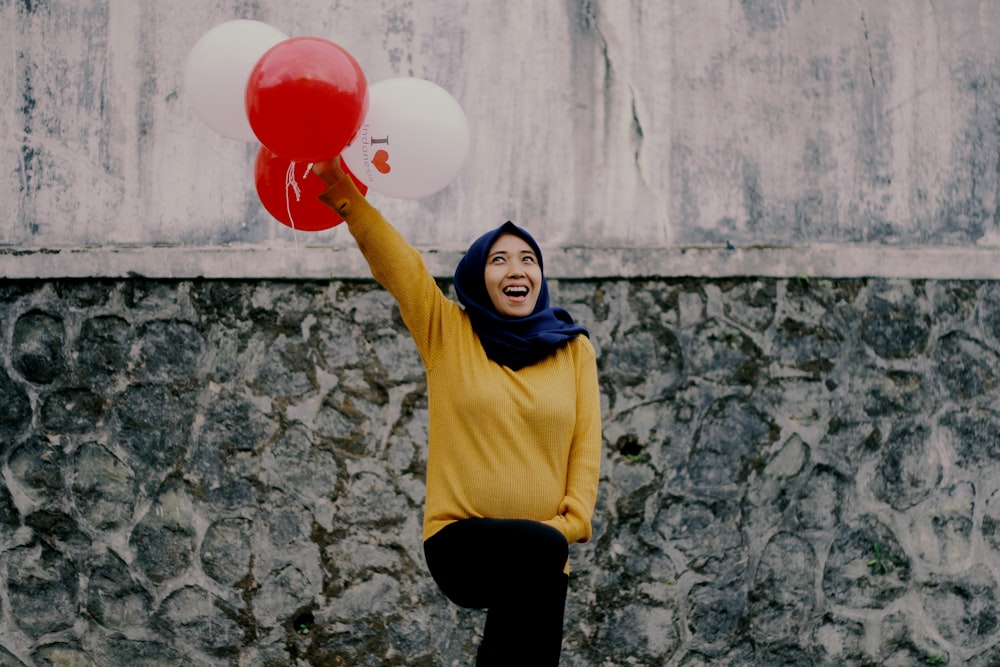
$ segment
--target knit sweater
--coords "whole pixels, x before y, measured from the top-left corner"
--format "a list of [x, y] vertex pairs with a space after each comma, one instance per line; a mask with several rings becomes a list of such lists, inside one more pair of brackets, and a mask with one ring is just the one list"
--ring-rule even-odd
[[594, 349], [587, 336], [576, 337], [539, 362], [516, 371], [488, 359], [464, 310], [441, 291], [419, 254], [356, 189], [347, 177], [329, 188], [320, 198], [342, 215], [375, 277], [395, 298], [424, 365], [428, 385], [429, 435], [423, 532], [425, 541], [454, 520], [477, 517], [533, 519], [558, 529], [570, 543], [589, 540], [592, 532], [591, 519], [596, 500], [602, 444], [599, 393]]

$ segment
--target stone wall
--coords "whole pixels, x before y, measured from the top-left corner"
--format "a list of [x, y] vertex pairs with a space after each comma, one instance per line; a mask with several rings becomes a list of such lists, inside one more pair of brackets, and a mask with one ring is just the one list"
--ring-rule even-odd
[[[425, 571], [420, 544], [427, 401], [417, 354], [387, 294], [372, 282], [134, 281], [0, 281], [0, 405], [0, 666], [111, 665], [470, 665], [483, 613], [458, 609], [443, 598]], [[599, 357], [605, 427], [605, 459], [593, 542], [574, 547], [563, 664], [581, 667], [632, 665], [993, 665], [1000, 661], [1000, 463], [1000, 285], [994, 282], [800, 279], [556, 281], [552, 295], [590, 329]]]

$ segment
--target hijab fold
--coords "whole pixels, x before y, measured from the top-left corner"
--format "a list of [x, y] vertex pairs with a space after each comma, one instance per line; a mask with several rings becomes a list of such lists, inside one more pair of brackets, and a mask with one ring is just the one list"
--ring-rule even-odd
[[[459, 300], [464, 307], [487, 355], [493, 361], [516, 371], [543, 359], [554, 352], [559, 347], [580, 334], [588, 335], [587, 330], [577, 325], [565, 309], [550, 306], [540, 247], [527, 231], [509, 221], [478, 238], [459, 262], [454, 275], [454, 287]], [[493, 305], [486, 287], [485, 270], [489, 251], [498, 238], [505, 234], [513, 234], [528, 243], [536, 255], [542, 274], [536, 305], [532, 313], [524, 317], [509, 317], [500, 314]]]

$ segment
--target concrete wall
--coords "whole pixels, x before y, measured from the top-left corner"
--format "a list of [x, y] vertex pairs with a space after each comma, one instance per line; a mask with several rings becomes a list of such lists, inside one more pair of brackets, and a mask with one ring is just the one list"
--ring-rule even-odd
[[[371, 195], [416, 244], [430, 248], [460, 248], [485, 228], [512, 217], [534, 230], [545, 246], [672, 248], [702, 246], [826, 248], [821, 244], [921, 246], [987, 250], [992, 267], [998, 240], [998, 84], [1000, 4], [990, 1], [925, 2], [909, 0], [813, 2], [802, 0], [547, 1], [393, 0], [278, 2], [56, 0], [0, 3], [0, 95], [10, 101], [0, 112], [0, 244], [19, 249], [180, 245], [185, 248], [351, 246], [340, 230], [296, 237], [271, 219], [258, 203], [250, 178], [256, 145], [218, 136], [196, 118], [183, 92], [182, 70], [191, 45], [211, 27], [234, 18], [258, 18], [291, 35], [325, 36], [353, 53], [372, 82], [397, 75], [432, 79], [457, 97], [469, 119], [473, 136], [468, 162], [455, 183], [437, 195], [410, 202]], [[135, 263], [166, 274], [180, 256], [153, 253]], [[714, 253], [715, 273], [753, 272], [754, 262], [727, 266]], [[38, 271], [13, 261], [8, 250], [4, 257], [6, 275]], [[296, 262], [278, 260], [273, 272], [296, 275]], [[91, 261], [90, 270], [114, 272], [103, 257]], [[59, 261], [36, 262], [57, 275]]]

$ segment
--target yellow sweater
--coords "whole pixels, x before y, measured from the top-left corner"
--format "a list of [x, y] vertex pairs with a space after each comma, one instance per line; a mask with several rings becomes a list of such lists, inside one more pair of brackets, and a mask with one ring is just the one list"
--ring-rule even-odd
[[586, 336], [577, 337], [540, 362], [515, 372], [488, 359], [463, 309], [443, 294], [424, 264], [421, 256], [345, 178], [320, 197], [342, 215], [376, 278], [397, 300], [402, 317], [416, 344], [426, 372], [429, 404], [429, 442], [423, 534], [425, 540], [453, 521], [473, 517], [533, 519], [557, 528], [571, 543], [591, 538], [591, 519], [596, 500], [602, 444], [599, 393], [594, 349]]

